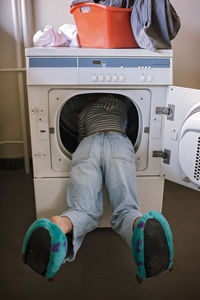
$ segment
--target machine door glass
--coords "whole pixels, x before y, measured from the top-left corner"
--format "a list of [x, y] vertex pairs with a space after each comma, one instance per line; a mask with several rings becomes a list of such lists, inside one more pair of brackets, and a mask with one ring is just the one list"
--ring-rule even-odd
[[117, 94], [127, 103], [128, 109], [128, 116], [126, 133], [130, 139], [134, 147], [136, 154], [136, 166], [137, 170], [142, 170], [146, 169], [148, 161], [148, 150], [149, 130], [151, 93], [147, 90], [101, 90], [80, 90], [58, 89], [54, 89], [49, 92], [49, 113], [50, 135], [51, 160], [53, 171], [65, 172], [66, 167], [65, 160], [71, 159], [73, 153], [76, 149], [78, 145], [78, 115], [87, 104], [94, 99], [103, 94]]
[[164, 130], [163, 151], [164, 155], [163, 166], [163, 174], [166, 179], [173, 181], [191, 188], [200, 191], [200, 90], [191, 89], [172, 86], [168, 90], [167, 103]]

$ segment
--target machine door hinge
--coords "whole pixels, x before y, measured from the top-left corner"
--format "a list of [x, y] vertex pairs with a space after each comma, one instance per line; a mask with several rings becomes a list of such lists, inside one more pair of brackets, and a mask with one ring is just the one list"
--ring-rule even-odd
[[166, 149], [165, 148], [163, 152], [162, 150], [160, 151], [153, 151], [153, 157], [161, 157], [163, 159], [163, 163], [168, 164], [170, 164], [171, 151]]
[[173, 121], [174, 119], [175, 109], [175, 105], [169, 104], [168, 107], [156, 107], [156, 114], [163, 114], [167, 115], [167, 119]]

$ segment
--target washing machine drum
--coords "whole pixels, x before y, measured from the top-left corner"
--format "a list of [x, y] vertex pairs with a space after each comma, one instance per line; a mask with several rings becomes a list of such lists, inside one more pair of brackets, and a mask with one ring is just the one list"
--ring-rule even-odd
[[[59, 135], [61, 143], [61, 147], [66, 155], [69, 153], [73, 153], [76, 149], [78, 145], [78, 122], [74, 114], [76, 112], [80, 113], [80, 112], [89, 102], [89, 98], [87, 93], [85, 94], [78, 95], [71, 98], [64, 104], [61, 110], [59, 120]], [[138, 112], [136, 107], [130, 99], [124, 96], [124, 100], [128, 105], [129, 108], [128, 113], [127, 134], [136, 150], [137, 148], [136, 142], [138, 138], [139, 126], [139, 117]], [[91, 93], [90, 97], [97, 97], [102, 93]]]
[[183, 171], [188, 178], [194, 183], [198, 185], [200, 185], [200, 106], [198, 106], [189, 113], [185, 120], [181, 129], [180, 135], [179, 152], [179, 162]]

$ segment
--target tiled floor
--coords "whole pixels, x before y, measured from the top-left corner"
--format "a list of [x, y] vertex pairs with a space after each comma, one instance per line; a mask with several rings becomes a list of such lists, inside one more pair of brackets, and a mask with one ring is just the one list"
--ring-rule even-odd
[[32, 271], [21, 262], [21, 249], [24, 235], [29, 225], [35, 220], [32, 175], [26, 175], [21, 171], [6, 171], [0, 172], [0, 220], [1, 240], [0, 299], [18, 299], [39, 300], [46, 299], [51, 300], [55, 299], [90, 300], [152, 299], [156, 300], [175, 299], [198, 299], [200, 284], [200, 193], [167, 181], [165, 187], [163, 212], [170, 223], [174, 235], [175, 259], [173, 272], [168, 272], [156, 278], [145, 281], [142, 285], [138, 285], [135, 279], [136, 270], [129, 247], [110, 229], [98, 229], [87, 235], [75, 261], [64, 265], [58, 273], [54, 282], [50, 283]]

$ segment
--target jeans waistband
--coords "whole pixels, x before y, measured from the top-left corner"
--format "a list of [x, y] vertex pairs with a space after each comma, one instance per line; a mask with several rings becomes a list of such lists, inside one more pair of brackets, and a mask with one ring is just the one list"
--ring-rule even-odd
[[90, 135], [90, 136], [101, 135], [101, 134], [108, 135], [119, 135], [126, 136], [126, 134], [124, 132], [116, 130], [104, 130], [96, 132], [95, 132]]

